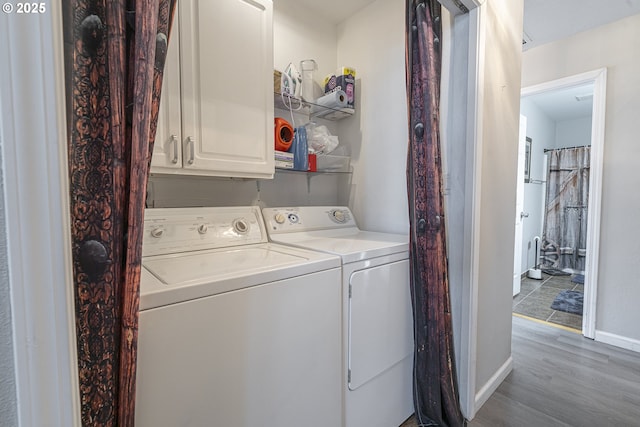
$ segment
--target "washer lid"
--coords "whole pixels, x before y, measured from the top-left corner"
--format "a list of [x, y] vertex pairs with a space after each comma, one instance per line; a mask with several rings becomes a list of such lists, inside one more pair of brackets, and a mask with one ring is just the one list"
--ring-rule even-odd
[[298, 276], [340, 266], [339, 258], [303, 250], [271, 244], [259, 244], [240, 247], [155, 256], [144, 258], [142, 263], [144, 268], [141, 281], [141, 295], [140, 300], [141, 310], [212, 295]]
[[292, 245], [297, 247], [319, 251], [340, 256], [345, 264], [407, 251], [409, 250], [409, 236], [397, 234], [363, 231], [356, 228], [346, 228], [342, 229], [323, 230], [295, 233], [290, 233], [271, 235], [272, 241], [279, 243]]
[[224, 277], [234, 277], [240, 275], [245, 275], [255, 272], [266, 272], [279, 269], [284, 266], [298, 263], [304, 259], [294, 255], [284, 254], [265, 247], [257, 247], [223, 251], [212, 253], [208, 251], [170, 256], [162, 256], [144, 261], [144, 266], [165, 285], [177, 285], [205, 280], [218, 280]]

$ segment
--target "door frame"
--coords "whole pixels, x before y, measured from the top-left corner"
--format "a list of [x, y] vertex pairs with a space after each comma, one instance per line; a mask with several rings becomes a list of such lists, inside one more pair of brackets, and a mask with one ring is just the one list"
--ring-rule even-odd
[[584, 301], [582, 331], [585, 337], [595, 339], [597, 293], [598, 279], [598, 266], [600, 239], [601, 208], [602, 200], [603, 158], [605, 135], [606, 89], [607, 68], [603, 68], [522, 88], [520, 98], [551, 91], [590, 83], [594, 84], [594, 90], [592, 116], [589, 203], [587, 231], [587, 242], [585, 262]]
[[49, 2], [45, 13], [30, 15], [28, 27], [22, 19], [7, 13], [0, 14], [0, 99], [0, 147], [3, 164], [0, 170], [4, 184], [4, 213], [6, 217], [6, 243], [13, 337], [13, 350], [16, 391], [15, 401], [18, 425], [81, 426], [77, 363], [68, 182], [64, 58], [62, 7], [58, 2]]
[[529, 214], [524, 212], [524, 192], [525, 166], [526, 136], [527, 118], [520, 113], [519, 133], [518, 142], [518, 157], [516, 191], [515, 228], [514, 253], [514, 261], [513, 282], [512, 284], [514, 297], [520, 293], [521, 289], [521, 284], [522, 270], [521, 272], [522, 260], [523, 230], [524, 229], [523, 218]]

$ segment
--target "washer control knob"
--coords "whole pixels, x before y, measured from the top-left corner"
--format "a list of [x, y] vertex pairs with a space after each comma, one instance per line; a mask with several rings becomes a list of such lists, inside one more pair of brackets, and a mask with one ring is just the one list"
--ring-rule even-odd
[[239, 234], [245, 234], [249, 232], [250, 226], [244, 219], [241, 218], [239, 219], [234, 220], [233, 225], [234, 230]]
[[276, 213], [274, 217], [275, 222], [279, 224], [283, 224], [285, 222], [286, 218], [282, 213]]
[[297, 224], [299, 221], [299, 217], [298, 215], [294, 213], [290, 213], [288, 216], [288, 218], [291, 224]]
[[330, 211], [329, 214], [330, 219], [335, 222], [341, 224], [346, 223], [349, 219], [348, 211], [336, 209]]
[[164, 233], [164, 228], [160, 227], [156, 227], [151, 230], [151, 236], [155, 238], [160, 238]]
[[206, 224], [202, 224], [198, 226], [197, 230], [199, 234], [203, 234], [207, 233], [208, 229], [208, 226]]

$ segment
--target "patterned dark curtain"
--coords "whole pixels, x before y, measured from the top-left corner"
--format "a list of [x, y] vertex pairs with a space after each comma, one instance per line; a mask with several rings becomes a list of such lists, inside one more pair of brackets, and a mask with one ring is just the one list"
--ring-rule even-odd
[[411, 233], [410, 242], [412, 303], [413, 307], [415, 348], [414, 359], [414, 400], [416, 420], [419, 426], [464, 426], [466, 422], [460, 411], [455, 367], [446, 252], [446, 243], [439, 131], [439, 113], [441, 66], [441, 7], [437, 0], [406, 0], [406, 73], [410, 139], [409, 143], [407, 167], [409, 209]]
[[82, 421], [85, 426], [134, 426], [139, 295], [144, 209], [149, 166], [157, 121], [163, 71], [175, 0], [65, 0], [62, 5], [65, 24], [65, 47], [70, 188], [77, 340]]

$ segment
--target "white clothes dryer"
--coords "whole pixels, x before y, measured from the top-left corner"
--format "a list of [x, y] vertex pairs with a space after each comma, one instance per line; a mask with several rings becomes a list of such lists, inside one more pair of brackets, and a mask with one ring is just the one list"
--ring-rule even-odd
[[348, 427], [397, 427], [413, 413], [412, 377], [414, 339], [409, 277], [409, 236], [359, 230], [351, 211], [345, 207], [283, 207], [262, 209], [271, 241], [340, 256], [342, 261], [343, 339], [343, 375], [344, 425]]
[[339, 426], [342, 420], [341, 381], [340, 262], [339, 257], [268, 243], [262, 216], [258, 207], [147, 209], [145, 215], [139, 322], [136, 406], [136, 426], [275, 427], [309, 425], [318, 427]]

